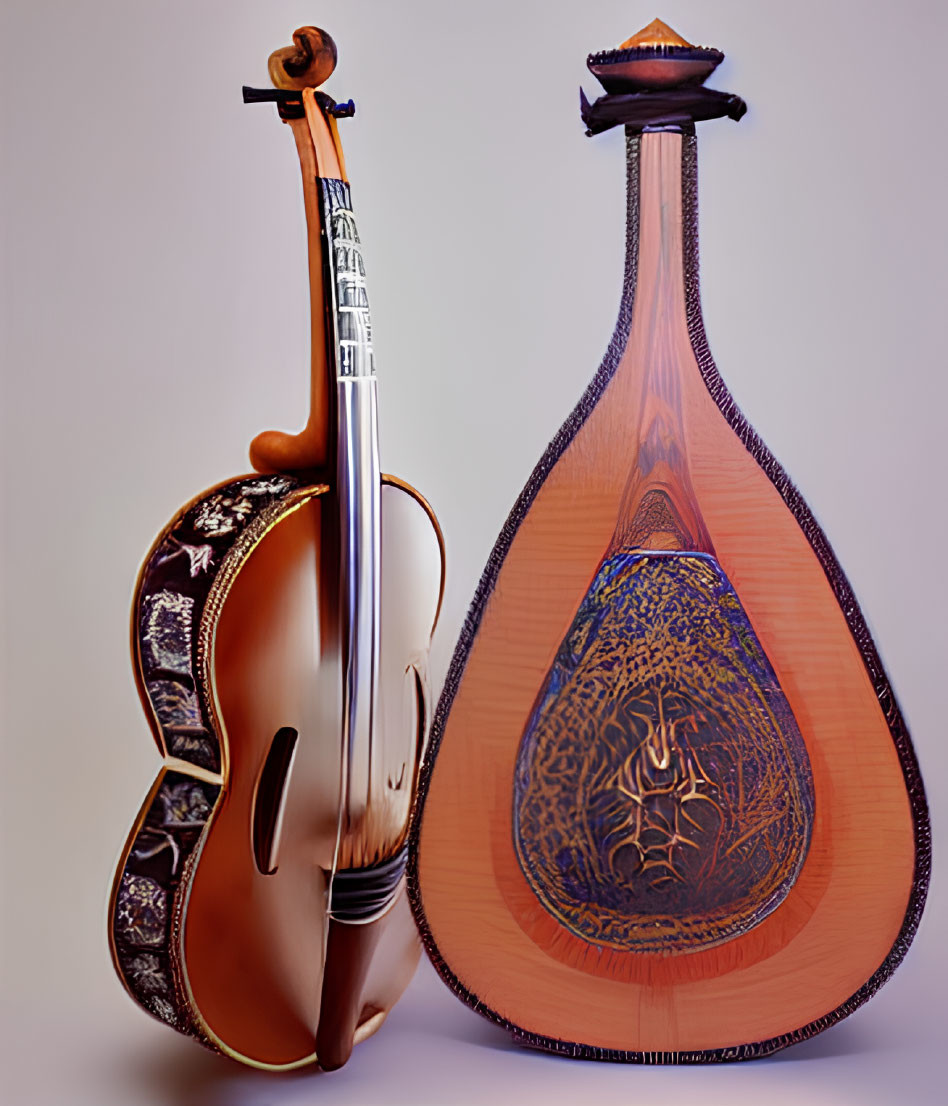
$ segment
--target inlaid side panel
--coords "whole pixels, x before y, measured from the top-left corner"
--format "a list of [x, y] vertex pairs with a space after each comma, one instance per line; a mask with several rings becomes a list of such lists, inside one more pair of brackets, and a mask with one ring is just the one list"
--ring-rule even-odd
[[223, 562], [250, 524], [298, 485], [297, 480], [282, 476], [259, 476], [236, 481], [218, 488], [189, 506], [160, 537], [145, 562], [140, 579], [135, 624], [141, 686], [152, 707], [166, 753], [211, 772], [221, 771], [221, 749], [199, 678], [199, 633], [206, 602]]
[[221, 788], [175, 771], [163, 772], [145, 805], [143, 821], [131, 844], [114, 899], [112, 930], [116, 965], [128, 989], [146, 1010], [175, 1028], [199, 1037], [183, 988], [174, 951], [174, 932], [187, 892], [187, 876], [191, 859]]
[[191, 503], [159, 537], [143, 565], [132, 623], [139, 687], [152, 712], [161, 747], [167, 755], [197, 767], [195, 775], [163, 767], [136, 820], [112, 894], [110, 933], [115, 967], [131, 993], [147, 1011], [176, 1028], [205, 1040], [192, 1011], [183, 981], [178, 950], [181, 922], [204, 832], [220, 798], [221, 746], [202, 674], [209, 636], [212, 632], [214, 595], [222, 591], [270, 520], [280, 514], [299, 481], [283, 476], [254, 476], [222, 485]]

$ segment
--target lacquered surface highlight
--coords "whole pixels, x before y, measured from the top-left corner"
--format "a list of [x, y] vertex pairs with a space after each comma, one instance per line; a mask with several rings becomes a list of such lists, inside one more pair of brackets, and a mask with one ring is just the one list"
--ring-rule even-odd
[[[376, 723], [370, 812], [359, 833], [336, 853], [341, 763], [340, 688], [334, 565], [337, 554], [323, 522], [326, 499], [314, 497], [281, 519], [255, 547], [230, 588], [218, 621], [213, 662], [214, 682], [225, 747], [225, 786], [196, 865], [183, 923], [182, 950], [191, 998], [216, 1044], [254, 1063], [283, 1066], [315, 1059], [317, 1030], [322, 1021], [323, 976], [329, 930], [328, 889], [333, 863], [363, 864], [404, 838], [424, 720], [418, 714], [415, 671], [425, 681], [426, 649], [439, 604], [442, 571], [440, 539], [422, 500], [405, 485], [386, 482], [382, 490], [382, 610], [379, 716]], [[336, 965], [331, 1029], [322, 1029], [334, 1057], [379, 1025], [412, 975], [420, 949], [402, 888], [389, 912], [380, 920], [365, 962]], [[300, 733], [284, 798], [279, 851], [273, 873], [263, 875], [255, 862], [251, 831], [256, 789], [275, 732], [290, 725]]]

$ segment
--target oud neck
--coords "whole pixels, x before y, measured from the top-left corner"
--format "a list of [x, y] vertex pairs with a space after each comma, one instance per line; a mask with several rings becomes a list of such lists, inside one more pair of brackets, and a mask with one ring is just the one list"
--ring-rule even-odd
[[682, 400], [682, 374], [690, 359], [688, 307], [698, 299], [686, 289], [685, 247], [686, 205], [691, 196], [683, 187], [683, 166], [694, 153], [694, 136], [669, 128], [629, 136], [627, 146], [630, 216], [627, 250], [626, 310], [631, 316], [627, 352], [640, 366], [642, 390], [633, 461], [611, 548], [714, 552], [693, 491], [685, 445]]
[[643, 550], [714, 552], [693, 490], [685, 444], [683, 381], [696, 362], [690, 335], [700, 328], [695, 259], [695, 122], [724, 117], [740, 120], [747, 106], [737, 95], [703, 87], [725, 55], [713, 48], [691, 44], [658, 19], [615, 48], [589, 55], [587, 65], [607, 93], [591, 104], [581, 89], [580, 111], [590, 136], [625, 124], [627, 138], [629, 217], [622, 325], [629, 327], [624, 357], [641, 386], [637, 425], [632, 435], [633, 459], [610, 551]]

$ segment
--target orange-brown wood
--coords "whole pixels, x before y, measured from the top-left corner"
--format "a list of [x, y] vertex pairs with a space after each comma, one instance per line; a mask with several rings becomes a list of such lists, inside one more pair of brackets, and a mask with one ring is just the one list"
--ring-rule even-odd
[[[668, 1052], [719, 1049], [775, 1038], [823, 1017], [849, 999], [882, 964], [900, 932], [913, 883], [913, 820], [893, 739], [856, 644], [822, 567], [793, 514], [722, 415], [706, 388], [692, 349], [685, 313], [681, 231], [681, 136], [658, 132], [641, 137], [638, 279], [629, 341], [604, 395], [547, 477], [517, 531], [484, 612], [434, 760], [418, 833], [417, 873], [420, 907], [438, 953], [453, 976], [494, 1014], [531, 1034], [607, 1049]], [[637, 455], [630, 429], [639, 423], [648, 384], [659, 361], [676, 366], [681, 391], [680, 414], [694, 499], [718, 561], [736, 590], [777, 675], [804, 738], [813, 773], [816, 818], [803, 870], [780, 906], [747, 933], [704, 951], [664, 955], [604, 950], [569, 933], [544, 910], [524, 878], [515, 853], [512, 822], [513, 775], [519, 742], [554, 656], [613, 538]]]
[[[410, 979], [421, 951], [402, 886], [391, 909], [362, 936], [335, 933], [337, 960], [324, 984], [330, 926], [328, 886], [336, 855], [341, 773], [341, 687], [338, 599], [338, 560], [331, 503], [321, 486], [288, 511], [265, 534], [233, 577], [218, 617], [210, 663], [216, 712], [224, 746], [223, 789], [195, 863], [180, 935], [183, 965], [191, 1000], [212, 1040], [223, 1050], [256, 1064], [290, 1067], [316, 1058], [318, 1033], [330, 1067], [345, 1063], [353, 1044], [377, 1028]], [[423, 732], [415, 697], [416, 678], [424, 679], [424, 650], [437, 616], [443, 572], [441, 539], [426, 503], [410, 486], [386, 476], [382, 497], [382, 634], [374, 800], [369, 839], [349, 844], [348, 864], [368, 864], [397, 850], [404, 836]], [[274, 871], [264, 875], [255, 863], [252, 830], [259, 780], [274, 735], [287, 726], [300, 735], [287, 782]], [[323, 1018], [322, 999], [331, 1003]]]
[[312, 472], [323, 476], [328, 469], [332, 447], [332, 424], [334, 409], [334, 376], [327, 350], [325, 295], [323, 270], [321, 201], [318, 182], [319, 177], [346, 179], [343, 158], [334, 120], [329, 120], [315, 103], [312, 87], [302, 91], [305, 118], [288, 120], [295, 139], [300, 160], [306, 221], [311, 311], [311, 397], [309, 418], [303, 430], [296, 434], [270, 430], [255, 436], [250, 447], [250, 460], [255, 470], [263, 472]]
[[672, 46], [687, 47], [692, 45], [660, 19], [656, 18], [650, 23], [635, 34], [620, 44], [620, 49], [648, 46]]
[[[444, 587], [444, 547], [437, 521], [425, 500], [407, 483], [379, 473], [368, 318], [363, 319], [365, 367], [356, 429], [338, 418], [335, 396], [343, 367], [327, 349], [329, 331], [339, 326], [334, 292], [324, 287], [324, 193], [345, 198], [346, 171], [331, 101], [313, 90], [335, 66], [335, 45], [326, 33], [307, 26], [269, 60], [275, 85], [301, 93], [277, 99], [290, 120], [300, 159], [307, 221], [312, 321], [312, 403], [307, 426], [297, 436], [270, 432], [255, 438], [250, 454], [256, 469], [280, 477], [246, 477], [217, 486], [186, 506], [157, 538], [139, 577], [131, 627], [138, 688], [165, 763], [135, 822], [116, 872], [109, 909], [111, 953], [121, 981], [141, 1006], [165, 1022], [252, 1066], [286, 1069], [317, 1061], [327, 1070], [345, 1064], [354, 1045], [377, 1030], [411, 978], [421, 952], [404, 885], [405, 842], [428, 720], [427, 654]], [[350, 752], [344, 695], [353, 576], [359, 574], [365, 608], [371, 611], [370, 655], [360, 655], [367, 708], [365, 814], [355, 826], [343, 822], [343, 762]], [[345, 501], [344, 432], [371, 457], [360, 474], [378, 498]], [[363, 529], [372, 571], [343, 552], [352, 529]]]
[[324, 83], [333, 72], [337, 62], [337, 48], [331, 36], [323, 29], [312, 26], [303, 26], [293, 33], [293, 45], [280, 48], [272, 53], [268, 60], [268, 71], [272, 82], [276, 88], [288, 90], [312, 89]]
[[[224, 790], [196, 865], [183, 934], [184, 965], [193, 999], [210, 1032], [229, 1050], [268, 1064], [288, 1064], [314, 1054], [327, 928], [327, 890], [335, 846], [340, 770], [340, 743], [325, 738], [338, 730], [340, 675], [333, 588], [318, 594], [318, 580], [331, 579], [335, 558], [330, 527], [323, 527], [321, 497], [314, 497], [286, 517], [265, 536], [236, 577], [218, 620], [212, 668], [218, 709], [225, 737]], [[275, 733], [288, 725], [300, 734], [288, 787], [281, 845], [274, 874], [262, 875], [254, 862], [251, 835], [256, 784]]]

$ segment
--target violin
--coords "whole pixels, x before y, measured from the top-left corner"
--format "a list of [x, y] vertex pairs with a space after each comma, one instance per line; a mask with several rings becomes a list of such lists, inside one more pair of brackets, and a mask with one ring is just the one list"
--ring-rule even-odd
[[444, 546], [436, 518], [426, 500], [408, 483], [380, 471], [375, 367], [363, 260], [337, 122], [355, 111], [317, 90], [334, 70], [338, 52], [330, 35], [306, 26], [268, 60], [273, 89], [244, 89], [245, 102], [273, 102], [294, 135], [302, 172], [311, 295], [311, 410], [301, 433], [263, 432], [250, 445], [253, 473], [219, 484], [186, 504], [158, 535], [139, 572], [132, 612], [132, 651], [136, 683], [163, 763], [133, 825], [116, 871], [109, 909], [110, 947], [116, 971], [132, 997], [150, 1014], [222, 1053], [259, 1068], [340, 1067], [356, 1044], [377, 1030], [413, 974], [421, 950], [404, 893], [407, 827], [428, 725], [427, 655], [444, 588]]
[[607, 94], [580, 106], [588, 135], [625, 127], [628, 189], [626, 267], [619, 319], [605, 359], [576, 407], [544, 453], [498, 539], [468, 614], [437, 709], [412, 832], [408, 886], [427, 951], [453, 992], [525, 1043], [565, 1055], [643, 1063], [716, 1061], [764, 1056], [833, 1025], [875, 993], [905, 956], [924, 906], [930, 868], [930, 832], [924, 789], [909, 734], [860, 608], [823, 531], [785, 472], [741, 413], [710, 356], [698, 294], [696, 121], [744, 115], [741, 98], [703, 86], [724, 54], [691, 44], [658, 20], [619, 46], [587, 59]]

